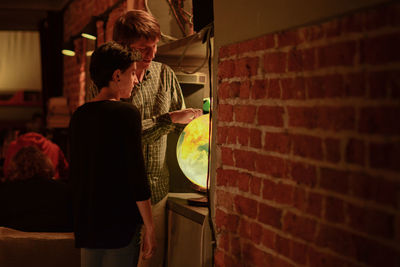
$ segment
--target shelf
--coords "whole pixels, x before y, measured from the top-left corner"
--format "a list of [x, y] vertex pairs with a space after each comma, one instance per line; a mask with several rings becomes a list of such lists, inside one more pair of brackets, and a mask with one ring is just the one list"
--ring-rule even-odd
[[187, 51], [186, 49], [185, 57], [198, 58], [203, 58], [206, 54], [206, 43], [202, 43], [203, 36], [199, 33], [195, 33], [195, 34], [188, 36], [184, 38], [173, 41], [172, 42], [163, 44], [158, 47], [157, 57], [180, 57], [184, 51], [188, 45]]

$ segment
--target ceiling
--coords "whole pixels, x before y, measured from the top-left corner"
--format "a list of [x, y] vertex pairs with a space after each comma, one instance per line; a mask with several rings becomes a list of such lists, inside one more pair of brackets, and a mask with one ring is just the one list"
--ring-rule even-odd
[[47, 11], [61, 11], [66, 5], [70, 0], [0, 0], [0, 30], [38, 30], [40, 21], [47, 17]]

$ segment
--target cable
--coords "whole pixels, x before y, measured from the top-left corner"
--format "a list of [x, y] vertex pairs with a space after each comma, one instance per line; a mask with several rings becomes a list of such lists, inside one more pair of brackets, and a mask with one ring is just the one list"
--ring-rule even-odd
[[[209, 125], [209, 143], [208, 147], [209, 151], [208, 156], [208, 162], [211, 162], [211, 149], [212, 127], [212, 106], [213, 108], [212, 102], [213, 104], [212, 97], [212, 78], [211, 80], [212, 74], [212, 55], [211, 51], [212, 49], [210, 39], [208, 34], [207, 47], [207, 51], [208, 51], [206, 59], [208, 59], [209, 82], [209, 94], [211, 105], [211, 107], [209, 111], [210, 116]], [[208, 184], [209, 186], [210, 178], [210, 167], [208, 167], [207, 172], [207, 192], [206, 190], [207, 198], [208, 220], [208, 221], [210, 228], [211, 233], [212, 257], [212, 265], [210, 266], [214, 266], [214, 256], [215, 250], [217, 245], [215, 232], [214, 225], [212, 218], [212, 210], [210, 202], [210, 190]], [[211, 32], [211, 30], [208, 31]]]
[[[211, 34], [213, 30], [213, 23], [211, 23], [206, 26], [197, 34], [193, 35], [186, 45], [178, 61], [178, 63], [177, 68], [178, 68], [184, 73], [189, 74], [193, 74], [197, 72], [204, 67], [211, 54], [210, 52], [211, 48]], [[202, 64], [193, 71], [187, 71], [182, 67], [181, 66], [182, 63], [186, 53], [192, 42], [200, 36], [202, 35], [202, 32], [205, 32], [206, 40], [206, 55]]]

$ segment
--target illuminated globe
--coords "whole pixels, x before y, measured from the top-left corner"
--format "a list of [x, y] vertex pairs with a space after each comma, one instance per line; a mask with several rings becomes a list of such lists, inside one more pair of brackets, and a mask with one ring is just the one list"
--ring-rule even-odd
[[209, 140], [209, 114], [206, 114], [199, 117], [190, 122], [184, 129], [179, 138], [177, 144], [177, 155], [178, 163], [182, 171], [189, 180], [200, 190], [205, 190], [207, 187], [208, 154]]

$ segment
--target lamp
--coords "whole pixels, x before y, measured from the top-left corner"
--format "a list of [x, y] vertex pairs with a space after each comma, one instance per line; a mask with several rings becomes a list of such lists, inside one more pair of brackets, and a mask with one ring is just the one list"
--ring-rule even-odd
[[95, 40], [97, 39], [97, 30], [96, 21], [97, 21], [96, 17], [93, 16], [90, 21], [83, 29], [81, 33], [81, 36], [88, 39]]
[[68, 56], [75, 56], [75, 54], [74, 39], [70, 38], [67, 42], [63, 44], [62, 54]]

